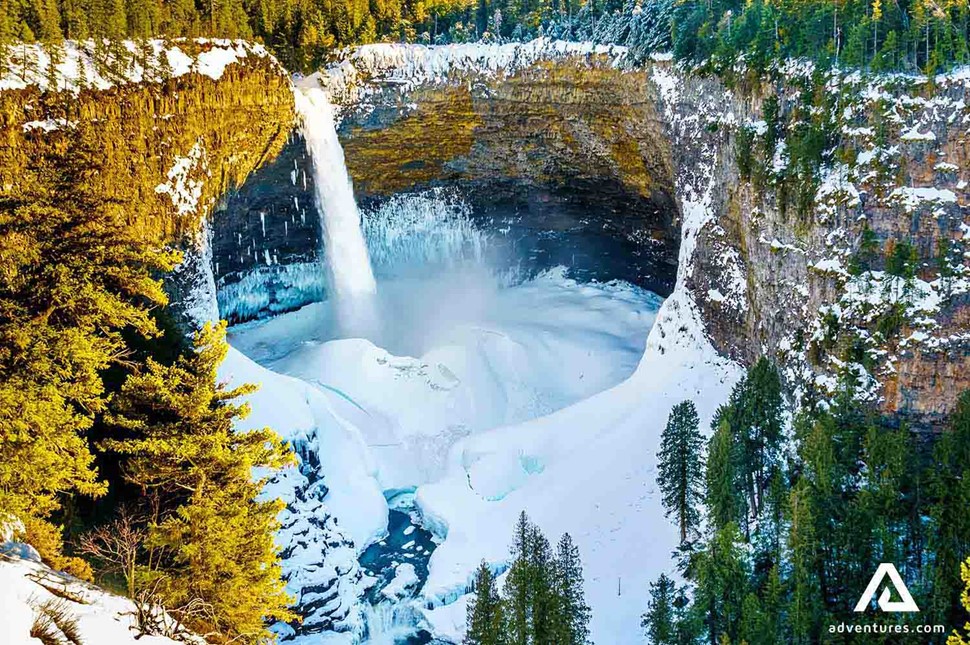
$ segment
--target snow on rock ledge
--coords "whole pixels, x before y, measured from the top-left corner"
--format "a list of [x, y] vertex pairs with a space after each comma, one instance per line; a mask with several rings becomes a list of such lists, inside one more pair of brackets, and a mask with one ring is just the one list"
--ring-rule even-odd
[[318, 74], [320, 83], [329, 94], [332, 103], [343, 106], [360, 105], [377, 89], [373, 86], [381, 83], [395, 85], [406, 91], [423, 84], [459, 82], [471, 75], [482, 73], [494, 76], [506, 76], [541, 61], [578, 57], [605, 57], [618, 66], [625, 58], [628, 50], [624, 47], [583, 42], [571, 42], [539, 38], [525, 43], [490, 44], [474, 43], [429, 46], [397, 44], [374, 44], [345, 49], [338, 54], [337, 61]]
[[[115, 49], [94, 41], [67, 41], [61, 46], [47, 46], [38, 43], [22, 44], [7, 50], [5, 65], [0, 66], [0, 90], [21, 90], [33, 86], [43, 90], [69, 91], [76, 94], [85, 88], [104, 90], [126, 83], [154, 82], [186, 75], [194, 72], [217, 80], [221, 78], [227, 67], [249, 57], [270, 59], [277, 65], [274, 58], [262, 45], [239, 40], [206, 39], [166, 41], [154, 39], [141, 42], [124, 41]], [[185, 51], [198, 51], [194, 56]]]

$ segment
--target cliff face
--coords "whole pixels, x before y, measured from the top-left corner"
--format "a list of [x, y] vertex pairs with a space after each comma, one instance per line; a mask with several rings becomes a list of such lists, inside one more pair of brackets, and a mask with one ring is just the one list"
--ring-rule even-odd
[[341, 131], [348, 167], [359, 195], [366, 202], [376, 202], [391, 194], [436, 186], [456, 186], [481, 221], [509, 223], [522, 234], [559, 233], [559, 253], [590, 256], [591, 277], [627, 279], [666, 296], [673, 287], [679, 238], [670, 149], [651, 97], [652, 92], [646, 72], [622, 73], [606, 57], [576, 57], [555, 61], [542, 61], [506, 75], [462, 74], [408, 91], [390, 83], [379, 87], [366, 101], [346, 110]]
[[[212, 314], [214, 290], [207, 275], [207, 243], [200, 226], [217, 200], [242, 181], [255, 169], [278, 154], [294, 121], [293, 100], [287, 75], [274, 60], [258, 47], [242, 44], [186, 43], [170, 49], [167, 57], [182, 67], [173, 70], [170, 64], [154, 78], [133, 59], [97, 62], [85, 59], [86, 51], [73, 49], [89, 66], [87, 77], [64, 76], [35, 69], [36, 79], [25, 73], [23, 82], [0, 90], [0, 198], [24, 190], [33, 173], [62, 171], [42, 166], [49, 150], [71, 145], [73, 133], [84, 132], [98, 144], [98, 155], [91, 155], [97, 170], [89, 179], [95, 192], [121, 207], [130, 226], [158, 243], [175, 245], [188, 251], [185, 262], [166, 283], [178, 316], [189, 326]], [[47, 77], [52, 77], [59, 91], [47, 91]], [[219, 60], [218, 68], [203, 63]]]
[[[923, 429], [937, 429], [960, 391], [970, 386], [970, 338], [965, 237], [970, 227], [967, 212], [966, 79], [959, 76], [934, 79], [868, 79], [844, 73], [813, 81], [811, 69], [786, 69], [787, 83], [744, 93], [683, 73], [662, 59], [636, 71], [620, 71], [608, 56], [569, 57], [479, 73], [408, 57], [355, 56], [352, 75], [343, 62], [329, 88], [335, 96], [349, 97], [341, 130], [349, 169], [364, 201], [426, 186], [457, 185], [490, 220], [511, 212], [539, 230], [578, 229], [610, 237], [610, 252], [634, 268], [613, 274], [667, 294], [673, 286], [679, 244], [680, 279], [699, 307], [709, 336], [719, 350], [746, 364], [765, 354], [778, 360], [791, 384], [810, 400], [824, 400], [835, 392], [839, 379], [852, 378], [860, 394]], [[806, 132], [824, 142], [814, 165], [804, 152]], [[764, 122], [767, 97], [778, 99], [777, 122]], [[703, 212], [696, 230], [680, 230], [689, 212]], [[911, 256], [899, 267], [900, 248]]]
[[[703, 198], [712, 218], [698, 233], [692, 259], [683, 267], [685, 282], [701, 310], [709, 336], [720, 351], [748, 364], [763, 354], [776, 358], [799, 393], [823, 401], [834, 393], [839, 379], [852, 379], [860, 394], [920, 429], [937, 430], [962, 390], [970, 387], [970, 339], [966, 235], [970, 232], [967, 204], [967, 82], [963, 77], [864, 79], [856, 75], [830, 74], [820, 88], [809, 70], [791, 70], [786, 83], [743, 96], [708, 80], [686, 79], [671, 70], [657, 69], [654, 76], [666, 89], [662, 100], [679, 169], [703, 165], [715, 176]], [[829, 142], [810, 181], [789, 172], [798, 161], [800, 133], [814, 129]], [[768, 97], [778, 100], [779, 115], [771, 125], [763, 120]], [[743, 179], [740, 167], [753, 165], [740, 149], [753, 150], [754, 166]], [[770, 150], [765, 149], [769, 128], [780, 133]]]
[[[531, 271], [566, 263], [581, 267], [578, 278], [627, 279], [666, 296], [674, 286], [680, 237], [670, 150], [646, 71], [621, 73], [608, 49], [573, 52], [529, 50], [527, 45], [496, 48], [507, 53], [502, 71], [473, 59], [439, 61], [446, 70], [425, 82], [410, 82], [422, 74], [405, 60], [364, 60], [325, 71], [323, 79], [342, 112], [340, 137], [357, 198], [365, 210], [378, 208], [392, 196], [443, 187], [456, 190], [482, 228], [494, 232], [492, 247], [531, 248]], [[314, 204], [312, 165], [298, 132], [293, 132], [282, 153], [222, 200], [214, 213], [212, 257], [221, 315], [237, 322], [296, 308], [326, 296], [318, 261], [323, 250], [319, 218]], [[390, 48], [408, 56], [433, 50], [417, 47]], [[381, 52], [381, 48], [362, 47], [354, 55]], [[409, 83], [393, 77], [398, 73], [409, 74]]]
[[[488, 60], [445, 61], [425, 48], [366, 48], [326, 72], [327, 89], [343, 103], [341, 137], [360, 201], [373, 207], [395, 194], [443, 186], [457, 188], [483, 226], [513, 236], [555, 239], [537, 252], [540, 264], [578, 258], [592, 269], [583, 277], [628, 279], [667, 295], [678, 279], [696, 303], [716, 348], [745, 363], [765, 354], [777, 358], [800, 393], [819, 400], [832, 394], [839, 378], [850, 373], [864, 395], [924, 428], [937, 428], [959, 392], [970, 386], [970, 291], [967, 266], [968, 80], [960, 75], [930, 79], [829, 76], [819, 85], [808, 70], [789, 69], [786, 83], [743, 94], [710, 80], [686, 76], [666, 61], [655, 61], [640, 70], [621, 71], [614, 51], [543, 52], [523, 46]], [[47, 150], [67, 144], [66, 131], [90, 130], [100, 142], [98, 192], [123, 205], [131, 226], [160, 242], [177, 244], [191, 251], [168, 287], [186, 324], [213, 316], [214, 293], [218, 290], [221, 316], [239, 320], [296, 307], [325, 296], [318, 261], [321, 251], [319, 218], [313, 205], [311, 171], [302, 140], [292, 131], [293, 109], [288, 79], [271, 58], [242, 48], [216, 74], [197, 63], [174, 75], [137, 82], [78, 83], [61, 91], [43, 91], [38, 79], [0, 91], [0, 197], [21, 191]], [[805, 180], [798, 145], [805, 127], [826, 132], [820, 163]], [[201, 60], [212, 44], [184, 45], [190, 60]], [[765, 118], [768, 97], [777, 98], [777, 117]], [[212, 240], [199, 232], [202, 217], [210, 223]]]
[[212, 220], [212, 267], [217, 288], [220, 315], [232, 323], [297, 308], [326, 297], [320, 255], [322, 248], [320, 220], [313, 197], [312, 165], [306, 151], [304, 141], [297, 131], [291, 131], [278, 156], [254, 173], [243, 185], [227, 194], [215, 208]]

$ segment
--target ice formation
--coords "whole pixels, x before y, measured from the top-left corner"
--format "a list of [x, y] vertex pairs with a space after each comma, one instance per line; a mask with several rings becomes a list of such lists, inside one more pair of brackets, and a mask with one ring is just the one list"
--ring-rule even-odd
[[[665, 519], [655, 485], [655, 454], [669, 409], [686, 398], [694, 399], [706, 425], [741, 370], [716, 352], [705, 337], [693, 296], [684, 286], [698, 232], [713, 219], [710, 193], [714, 150], [706, 149], [697, 170], [680, 178], [684, 217], [678, 288], [667, 302], [627, 284], [577, 283], [558, 270], [513, 283], [485, 263], [488, 241], [467, 217], [459, 198], [440, 192], [398, 196], [365, 216], [363, 229], [380, 287], [374, 303], [382, 318], [393, 322], [360, 338], [341, 330], [339, 305], [324, 301], [272, 319], [236, 326], [230, 337], [234, 350], [224, 371], [235, 379], [262, 381], [265, 420], [301, 448], [303, 470], [279, 479], [268, 493], [285, 494], [289, 505], [280, 544], [297, 543], [284, 560], [291, 591], [310, 600], [311, 625], [331, 625], [326, 642], [392, 642], [423, 629], [448, 643], [462, 640], [466, 586], [482, 558], [499, 571], [506, 565], [513, 520], [524, 508], [553, 540], [568, 530], [582, 550], [595, 641], [621, 644], [639, 642], [639, 616], [646, 607], [648, 582], [669, 568], [677, 532]], [[323, 81], [331, 92], [361, 92], [356, 75], [404, 81], [441, 80], [455, 70], [509, 71], [537, 57], [595, 53], [619, 57], [617, 50], [539, 42], [526, 45], [435, 48], [383, 46], [353, 50]], [[412, 492], [418, 521], [441, 542], [430, 556], [427, 580], [415, 582], [412, 570], [399, 565], [369, 603], [362, 598], [371, 583], [351, 556], [387, 539], [389, 498]], [[655, 79], [667, 101], [676, 101], [678, 79], [658, 73]], [[317, 643], [321, 635], [280, 629], [295, 642]], [[330, 602], [325, 608], [312, 602], [319, 589]], [[728, 290], [725, 300], [742, 300], [741, 288]], [[301, 517], [309, 511], [324, 522]]]

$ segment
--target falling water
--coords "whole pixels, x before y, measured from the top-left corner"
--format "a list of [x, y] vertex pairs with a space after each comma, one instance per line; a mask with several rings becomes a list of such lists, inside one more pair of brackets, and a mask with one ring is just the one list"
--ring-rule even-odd
[[313, 163], [315, 195], [320, 216], [326, 251], [325, 255], [331, 287], [337, 298], [365, 296], [376, 293], [376, 285], [360, 223], [360, 216], [355, 200], [342, 149], [337, 137], [332, 106], [323, 90], [313, 86], [315, 79], [311, 77], [295, 93], [297, 111], [301, 114], [303, 123], [302, 132]]

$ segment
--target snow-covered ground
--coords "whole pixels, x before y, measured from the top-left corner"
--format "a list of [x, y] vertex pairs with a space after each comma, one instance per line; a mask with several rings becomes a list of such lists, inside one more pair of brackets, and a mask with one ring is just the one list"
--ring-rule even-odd
[[159, 636], [140, 635], [136, 628], [136, 607], [131, 601], [80, 581], [32, 560], [0, 556], [0, 607], [3, 617], [0, 621], [0, 643], [7, 645], [36, 645], [42, 641], [31, 636], [32, 628], [46, 624], [48, 632], [65, 643], [65, 635], [76, 633], [84, 644], [96, 645], [173, 645], [186, 642]]
[[[514, 518], [524, 509], [552, 540], [569, 531], [582, 551], [594, 642], [620, 645], [643, 642], [639, 616], [647, 607], [648, 583], [670, 567], [677, 531], [665, 518], [656, 487], [655, 461], [661, 432], [672, 405], [693, 398], [705, 428], [740, 374], [740, 368], [717, 354], [705, 336], [695, 302], [683, 283], [690, 271], [696, 235], [713, 220], [710, 182], [717, 151], [704, 149], [698, 169], [677, 181], [684, 216], [678, 287], [656, 312], [659, 299], [627, 285], [578, 284], [556, 271], [519, 284], [501, 280], [479, 263], [475, 236], [468, 233], [457, 210], [402, 201], [388, 220], [370, 213], [364, 223], [378, 281], [378, 296], [368, 303], [371, 325], [347, 329], [338, 310], [323, 302], [267, 321], [235, 327], [230, 340], [234, 348], [224, 371], [238, 381], [262, 381], [264, 389], [253, 397], [254, 425], [271, 425], [299, 444], [313, 447], [327, 491], [322, 504], [359, 551], [387, 534], [387, 495], [413, 490], [416, 511], [440, 543], [431, 556], [428, 578], [416, 600], [367, 608], [341, 621], [341, 642], [352, 643], [365, 624], [383, 636], [412, 633], [398, 628], [411, 610], [423, 612], [422, 625], [441, 639], [460, 643], [464, 627], [467, 584], [483, 558], [499, 571], [507, 562]], [[400, 66], [444, 74], [454, 65], [482, 66], [478, 52], [393, 52], [422, 59], [390, 62], [386, 76]], [[664, 69], [654, 77], [667, 106], [677, 100], [678, 85]], [[352, 63], [374, 66], [390, 53], [364, 50]], [[458, 264], [437, 263], [439, 249], [460, 249]], [[403, 257], [407, 266], [438, 265], [438, 271], [405, 271], [392, 260]], [[355, 585], [347, 582], [339, 590], [340, 603], [352, 604]], [[345, 562], [345, 552], [334, 565], [325, 563], [318, 569], [332, 578]], [[433, 226], [408, 225], [419, 237], [400, 236], [403, 221], [432, 222]], [[440, 215], [447, 210], [450, 224], [434, 245], [428, 232], [442, 231]], [[346, 88], [354, 86], [352, 70], [344, 64]], [[303, 571], [309, 557], [285, 566]], [[520, 56], [509, 55], [511, 68]]]
[[423, 84], [458, 83], [478, 75], [501, 76], [510, 74], [539, 62], [572, 58], [588, 60], [595, 57], [616, 65], [622, 64], [627, 54], [627, 47], [537, 38], [531, 41], [499, 44], [469, 43], [428, 46], [407, 44], [381, 43], [348, 48], [338, 53], [337, 60], [316, 76], [322, 86], [336, 105], [361, 107], [378, 86], [385, 83], [396, 85], [401, 89], [409, 89]]
[[[738, 369], [713, 351], [696, 322], [697, 313], [691, 300], [680, 291], [664, 303], [639, 367], [631, 377], [615, 387], [548, 416], [483, 433], [462, 441], [451, 450], [448, 476], [418, 489], [416, 500], [428, 526], [446, 538], [434, 553], [424, 596], [434, 603], [449, 603], [464, 591], [474, 564], [484, 559], [498, 568], [508, 559], [508, 544], [516, 516], [524, 509], [552, 540], [569, 531], [581, 550], [586, 576], [586, 596], [593, 610], [592, 633], [595, 642], [617, 644], [643, 642], [638, 618], [646, 608], [648, 583], [670, 568], [670, 555], [677, 543], [676, 529], [665, 519], [656, 485], [655, 465], [660, 434], [672, 406], [688, 397], [696, 402], [704, 428], [738, 376]], [[438, 634], [459, 640], [465, 626], [463, 603], [428, 612]]]
[[[383, 327], [371, 336], [382, 346], [361, 338], [331, 339], [339, 325], [338, 312], [327, 303], [318, 303], [276, 318], [234, 327], [229, 338], [234, 348], [275, 372], [295, 377], [323, 395], [334, 414], [361, 436], [380, 491], [407, 490], [438, 479], [447, 472], [449, 448], [458, 440], [481, 431], [542, 416], [617, 384], [634, 371], [661, 299], [627, 284], [579, 284], [565, 277], [561, 271], [547, 273], [522, 284], [502, 288], [486, 271], [470, 269], [436, 277], [429, 283], [427, 278], [401, 278], [381, 283], [382, 299], [376, 304]], [[374, 532], [354, 535], [361, 549], [380, 534], [384, 526], [376, 527]], [[328, 481], [332, 496], [341, 492]], [[282, 431], [279, 420], [266, 419]], [[329, 480], [334, 474], [322, 469]]]
[[[127, 83], [156, 82], [195, 73], [217, 80], [221, 78], [226, 68], [249, 57], [275, 60], [262, 45], [241, 40], [201, 39], [168, 41], [157, 39], [138, 41], [124, 41], [113, 46], [93, 41], [67, 41], [56, 45], [36, 43], [21, 44], [6, 51], [4, 59], [0, 61], [0, 91], [19, 90], [34, 86], [42, 90], [53, 90], [77, 93], [86, 88], [104, 90]], [[41, 127], [48, 130], [64, 125], [53, 122], [28, 122], [23, 128]], [[183, 50], [199, 50], [194, 56]]]
[[[224, 370], [235, 379], [263, 382], [263, 389], [254, 396], [252, 425], [268, 424], [292, 438], [314, 436], [328, 493], [326, 507], [352, 535], [358, 551], [383, 535], [388, 519], [382, 492], [418, 487], [416, 499], [426, 525], [443, 541], [434, 554], [423, 596], [439, 608], [426, 612], [438, 635], [458, 640], [464, 624], [463, 602], [456, 603], [477, 563], [484, 559], [499, 568], [506, 562], [514, 517], [523, 509], [553, 538], [570, 531], [582, 550], [589, 599], [594, 611], [593, 634], [597, 642], [621, 643], [640, 642], [639, 617], [646, 605], [647, 583], [668, 568], [677, 533], [663, 515], [655, 484], [655, 458], [660, 432], [673, 404], [693, 397], [706, 424], [736, 376], [736, 368], [717, 356], [698, 328], [692, 302], [679, 294], [664, 304], [641, 361], [643, 344], [659, 299], [627, 285], [581, 285], [554, 272], [521, 285], [497, 289], [489, 306], [437, 334], [438, 342], [418, 358], [395, 356], [363, 339], [326, 340], [328, 313], [325, 302], [266, 321], [235, 327], [230, 338], [235, 349]], [[245, 353], [274, 371], [254, 365]]]
[[646, 607], [647, 583], [668, 568], [677, 533], [665, 518], [656, 492], [655, 457], [661, 430], [672, 405], [686, 398], [695, 399], [705, 425], [736, 377], [736, 368], [716, 355], [699, 329], [692, 301], [680, 293], [665, 303], [655, 326], [659, 298], [626, 284], [579, 284], [554, 271], [518, 285], [505, 286], [472, 269], [436, 278], [432, 290], [418, 278], [401, 277], [380, 283], [382, 320], [390, 327], [374, 336], [383, 345], [396, 347], [398, 356], [363, 338], [332, 339], [335, 312], [324, 302], [265, 321], [234, 327], [230, 339], [234, 349], [223, 371], [236, 379], [262, 382], [264, 388], [254, 396], [252, 425], [271, 425], [292, 439], [311, 437], [321, 461], [319, 470], [328, 489], [326, 508], [352, 536], [358, 551], [383, 536], [388, 522], [384, 492], [417, 489], [416, 502], [426, 525], [443, 541], [433, 555], [423, 597], [437, 608], [425, 612], [437, 635], [459, 641], [464, 624], [463, 593], [474, 568], [483, 558], [500, 569], [507, 559], [513, 520], [525, 509], [552, 539], [570, 531], [582, 550], [596, 642], [640, 642], [639, 616]]

